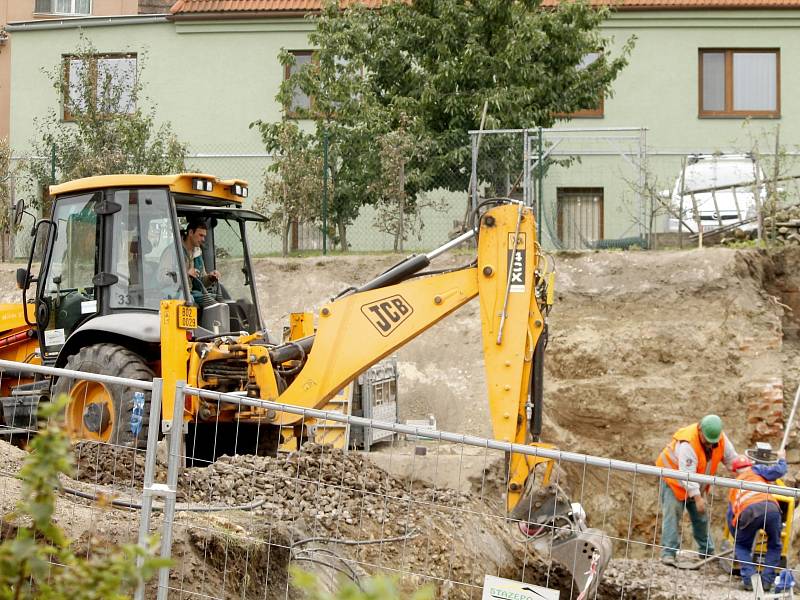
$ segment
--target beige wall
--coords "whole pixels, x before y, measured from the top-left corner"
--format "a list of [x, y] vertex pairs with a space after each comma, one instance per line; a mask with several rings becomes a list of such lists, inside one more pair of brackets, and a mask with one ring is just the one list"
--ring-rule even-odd
[[[10, 96], [11, 35], [4, 41], [0, 40], [0, 138], [8, 138], [9, 134]], [[0, 0], [0, 28], [9, 22], [56, 18], [65, 18], [61, 15], [52, 16], [34, 13], [35, 0]], [[134, 15], [138, 13], [138, 0], [91, 0], [92, 15], [98, 16], [115, 15]]]

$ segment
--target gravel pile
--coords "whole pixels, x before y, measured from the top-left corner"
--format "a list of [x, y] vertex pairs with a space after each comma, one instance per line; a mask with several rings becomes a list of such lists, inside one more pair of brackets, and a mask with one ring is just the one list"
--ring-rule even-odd
[[209, 467], [188, 469], [183, 473], [177, 494], [181, 501], [214, 504], [241, 505], [262, 498], [266, 501], [256, 512], [270, 515], [272, 519], [280, 521], [311, 517], [328, 529], [349, 525], [360, 525], [367, 521], [381, 525], [385, 523], [398, 530], [418, 524], [416, 509], [424, 507], [427, 512], [434, 507], [449, 508], [466, 505], [470, 500], [469, 495], [452, 490], [435, 489], [418, 482], [409, 482], [393, 477], [359, 454], [344, 452], [307, 443], [301, 451], [275, 457], [244, 455], [222, 457]]
[[[116, 447], [94, 442], [84, 441], [73, 445], [73, 454], [75, 465], [75, 479], [89, 483], [129, 490], [135, 487], [141, 488], [143, 484], [145, 461], [145, 451], [131, 448]], [[166, 468], [162, 465], [157, 463], [156, 474], [156, 481], [166, 481]]]

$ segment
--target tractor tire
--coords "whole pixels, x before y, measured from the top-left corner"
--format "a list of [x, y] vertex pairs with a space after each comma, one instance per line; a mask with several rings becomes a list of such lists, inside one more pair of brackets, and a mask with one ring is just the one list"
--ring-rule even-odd
[[[52, 398], [68, 395], [71, 399], [65, 410], [66, 427], [71, 439], [96, 441], [115, 445], [138, 448], [146, 448], [148, 435], [151, 391], [126, 385], [91, 382], [70, 377], [59, 377], [52, 388]], [[139, 355], [123, 347], [113, 344], [97, 344], [85, 347], [67, 359], [66, 369], [152, 382], [154, 374]], [[144, 404], [141, 417], [141, 424], [137, 433], [132, 432], [134, 416], [134, 395], [138, 391], [144, 395]]]

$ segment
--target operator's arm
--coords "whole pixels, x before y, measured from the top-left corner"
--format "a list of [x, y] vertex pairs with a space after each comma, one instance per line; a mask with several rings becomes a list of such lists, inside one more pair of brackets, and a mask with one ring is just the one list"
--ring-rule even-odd
[[[696, 474], [698, 460], [695, 452], [690, 443], [686, 442], [680, 442], [677, 447], [678, 465], [678, 470]], [[687, 491], [687, 495], [692, 498], [700, 495], [700, 488], [699, 483], [687, 481], [678, 481], [680, 485], [684, 487]]]
[[738, 454], [733, 444], [726, 434], [723, 433], [724, 443], [724, 449], [723, 462], [729, 471], [732, 471], [732, 464], [734, 459], [737, 458]]
[[783, 477], [787, 472], [787, 465], [784, 458], [780, 458], [777, 463], [771, 464], [755, 464], [752, 469], [758, 475], [771, 482]]

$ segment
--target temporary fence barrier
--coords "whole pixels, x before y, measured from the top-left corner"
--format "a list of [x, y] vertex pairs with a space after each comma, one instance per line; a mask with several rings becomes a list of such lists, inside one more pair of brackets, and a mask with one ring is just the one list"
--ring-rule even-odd
[[[558, 598], [742, 598], [741, 577], [731, 571], [735, 561], [723, 548], [728, 492], [733, 489], [770, 493], [779, 496], [789, 544], [793, 505], [800, 489], [669, 470], [649, 465], [441, 431], [198, 389], [179, 383], [175, 390], [164, 390], [161, 379], [146, 382], [0, 360], [0, 385], [4, 391], [35, 376], [66, 377], [151, 392], [149, 423], [162, 425], [148, 428], [147, 450], [83, 442], [76, 446], [77, 480], [63, 482], [71, 497], [63, 501], [75, 522], [89, 514], [89, 534], [103, 539], [112, 529], [114, 542], [134, 540], [145, 546], [151, 533], [160, 534], [162, 556], [172, 556], [173, 565], [160, 571], [158, 580], [139, 590], [136, 598], [291, 598], [297, 593], [289, 571], [292, 565], [316, 573], [322, 586], [332, 588], [341, 576], [359, 583], [372, 574], [395, 574], [406, 591], [430, 583], [437, 598], [486, 598], [485, 583], [502, 596], [508, 579]], [[169, 424], [160, 420], [162, 394], [174, 394], [177, 407], [190, 395], [208, 402], [297, 415], [303, 427], [318, 419], [393, 433], [370, 453], [340, 450], [309, 443], [290, 448], [257, 444], [258, 454], [219, 455], [216, 429], [185, 428], [180, 410]], [[685, 518], [678, 527], [675, 549], [682, 571], [659, 561], [665, 549], [661, 535], [664, 512], [681, 511], [665, 490], [665, 476], [709, 487], [706, 515], [719, 559], [700, 561]], [[507, 483], [506, 458], [511, 452], [554, 461], [551, 484], [564, 490], [560, 501], [544, 507], [527, 504], [509, 520], [503, 498]], [[606, 568], [592, 550], [607, 545], [614, 555]], [[215, 463], [196, 467], [198, 450], [210, 450]], [[16, 500], [9, 486], [0, 497], [4, 506]], [[580, 543], [565, 554], [563, 544], [577, 534]], [[115, 499], [110, 503], [79, 499], [79, 495]], [[782, 557], [791, 567], [796, 554], [782, 550]], [[161, 432], [168, 439], [168, 450], [157, 440]]]

